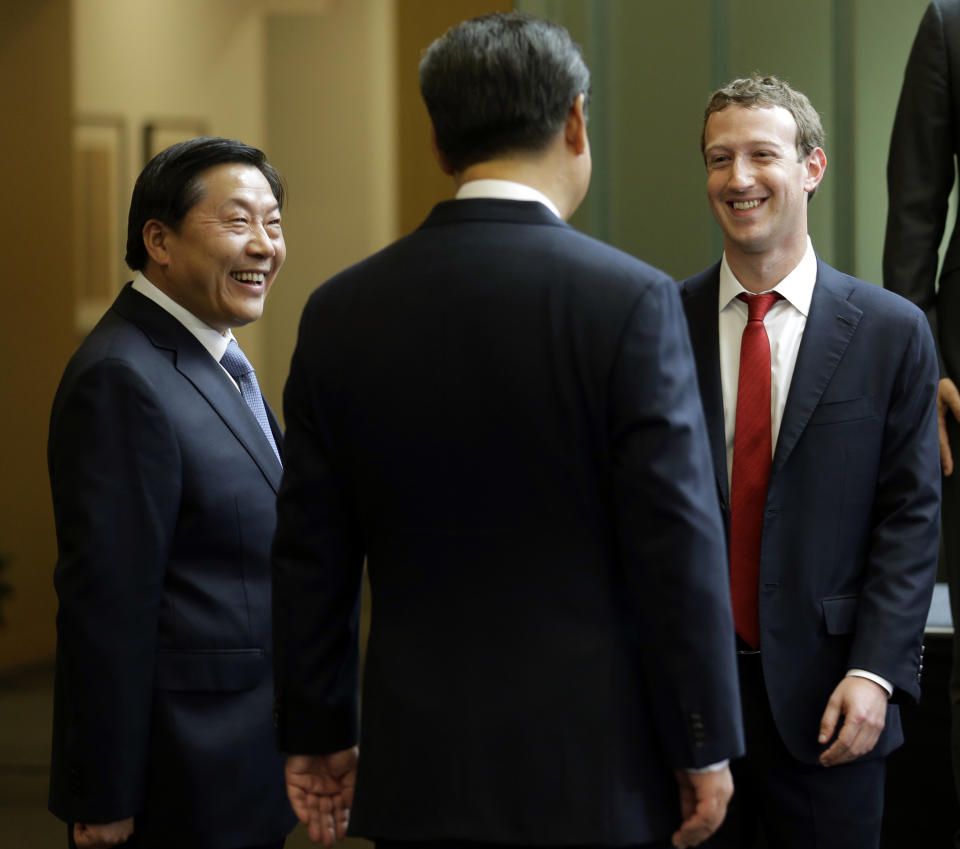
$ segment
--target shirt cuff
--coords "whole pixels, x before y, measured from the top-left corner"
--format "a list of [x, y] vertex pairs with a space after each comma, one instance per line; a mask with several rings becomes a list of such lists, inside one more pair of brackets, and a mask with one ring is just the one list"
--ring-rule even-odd
[[846, 674], [847, 677], [852, 676], [865, 678], [876, 683], [885, 689], [889, 699], [893, 694], [893, 685], [888, 681], [880, 676], [861, 669], [849, 669]]
[[729, 759], [726, 759], [704, 767], [696, 768], [684, 768], [684, 771], [691, 774], [703, 774], [721, 771], [729, 765]]

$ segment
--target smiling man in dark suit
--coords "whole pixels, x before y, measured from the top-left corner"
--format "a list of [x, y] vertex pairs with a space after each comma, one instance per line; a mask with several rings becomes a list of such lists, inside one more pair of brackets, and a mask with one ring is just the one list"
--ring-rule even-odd
[[70, 841], [79, 847], [108, 847], [122, 842], [145, 849], [235, 849], [239, 847], [280, 847], [293, 824], [273, 735], [269, 549], [275, 525], [275, 497], [281, 473], [281, 433], [230, 330], [260, 317], [267, 294], [286, 256], [281, 224], [282, 181], [259, 150], [229, 139], [197, 139], [173, 146], [153, 158], [136, 182], [130, 209], [126, 263], [137, 273], [71, 359], [53, 403], [48, 455], [59, 551], [55, 575], [59, 609], [50, 809], [70, 824]]
[[[416, 232], [322, 285], [306, 306], [285, 395], [287, 463], [279, 501], [274, 560], [278, 721], [292, 801], [315, 838], [331, 843], [352, 803], [351, 831], [386, 846], [574, 846], [695, 845], [718, 825], [731, 790], [726, 759], [742, 751], [724, 546], [691, 353], [675, 284], [664, 274], [564, 224], [586, 193], [591, 169], [586, 124], [589, 71], [565, 29], [515, 13], [466, 21], [432, 44], [420, 65], [421, 89], [432, 120], [438, 161], [458, 186], [457, 199], [439, 204]], [[364, 557], [372, 586], [372, 623], [365, 670], [361, 754], [357, 757], [357, 610]]]
[[736, 80], [713, 95], [706, 110], [702, 139], [709, 204], [725, 238], [722, 262], [681, 284], [712, 446], [714, 472], [729, 530], [731, 583], [748, 755], [733, 765], [737, 791], [727, 820], [709, 846], [751, 847], [761, 826], [768, 846], [780, 849], [865, 849], [879, 845], [886, 755], [903, 741], [896, 701], [918, 698], [922, 637], [935, 574], [939, 517], [939, 469], [935, 402], [937, 377], [934, 347], [924, 315], [906, 300], [835, 270], [817, 258], [807, 232], [808, 204], [826, 169], [821, 122], [808, 99], [774, 76]]

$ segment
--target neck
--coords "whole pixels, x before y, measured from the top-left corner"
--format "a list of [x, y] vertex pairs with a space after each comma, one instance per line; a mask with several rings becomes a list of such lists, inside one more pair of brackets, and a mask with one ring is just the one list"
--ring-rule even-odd
[[741, 250], [736, 246], [725, 244], [725, 255], [727, 263], [738, 282], [748, 291], [755, 294], [771, 290], [796, 268], [803, 258], [807, 245], [805, 232], [801, 243], [786, 250], [772, 252], [748, 253]]
[[474, 164], [453, 175], [457, 189], [465, 183], [482, 179], [495, 179], [511, 181], [529, 186], [542, 193], [552, 201], [565, 219], [572, 215], [579, 203], [580, 197], [574, 197], [575, 192], [572, 188], [572, 181], [566, 172], [549, 152], [543, 155], [532, 155], [528, 157], [503, 157]]

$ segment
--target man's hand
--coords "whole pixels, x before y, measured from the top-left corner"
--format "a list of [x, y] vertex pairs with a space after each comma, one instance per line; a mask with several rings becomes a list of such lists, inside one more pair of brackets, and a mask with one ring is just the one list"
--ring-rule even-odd
[[311, 840], [329, 847], [346, 836], [355, 785], [358, 756], [358, 748], [354, 748], [325, 755], [292, 755], [288, 757], [285, 770], [288, 797], [295, 814], [307, 828]]
[[946, 427], [946, 417], [948, 409], [952, 414], [954, 419], [960, 422], [960, 392], [954, 382], [948, 378], [942, 378], [938, 384], [937, 406], [939, 433], [939, 440], [942, 469], [944, 476], [950, 476], [953, 471], [953, 460]]
[[682, 821], [681, 825], [671, 838], [673, 846], [681, 849], [698, 845], [712, 835], [721, 825], [726, 814], [728, 804], [733, 794], [733, 780], [728, 766], [718, 771], [703, 773], [691, 773], [681, 770], [675, 770], [679, 787]]
[[818, 742], [825, 745], [834, 735], [839, 719], [843, 717], [842, 728], [831, 746], [821, 754], [820, 761], [823, 766], [832, 766], [846, 763], [871, 751], [876, 743], [885, 725], [888, 697], [886, 690], [872, 680], [856, 676], [847, 676], [841, 680], [831, 695], [821, 720]]
[[105, 824], [73, 823], [73, 838], [78, 849], [107, 849], [125, 843], [134, 832], [134, 818], [132, 817], [123, 820]]

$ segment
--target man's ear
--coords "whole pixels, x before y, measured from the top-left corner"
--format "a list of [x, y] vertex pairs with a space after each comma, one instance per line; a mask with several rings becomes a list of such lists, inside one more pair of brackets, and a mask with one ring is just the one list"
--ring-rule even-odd
[[585, 96], [582, 92], [576, 98], [568, 114], [564, 132], [566, 144], [576, 155], [582, 155], [588, 148], [586, 118], [584, 112]]
[[435, 127], [431, 120], [430, 127], [431, 149], [435, 158], [444, 174], [449, 176], [453, 176], [455, 172], [446, 157], [440, 149], [438, 143]]
[[805, 191], [809, 193], [815, 190], [824, 176], [827, 164], [827, 159], [824, 151], [818, 147], [813, 150], [807, 159], [804, 186]]
[[142, 228], [142, 236], [145, 248], [150, 258], [160, 267], [165, 267], [170, 263], [167, 245], [167, 241], [170, 232], [168, 227], [156, 219], [149, 219]]

